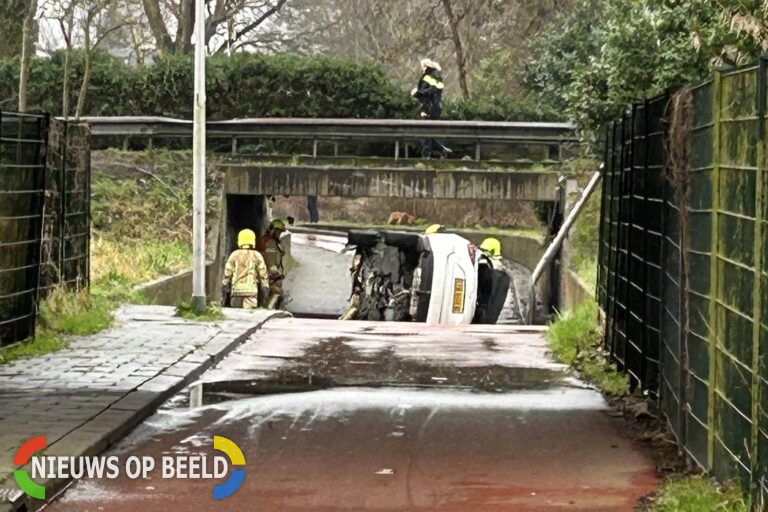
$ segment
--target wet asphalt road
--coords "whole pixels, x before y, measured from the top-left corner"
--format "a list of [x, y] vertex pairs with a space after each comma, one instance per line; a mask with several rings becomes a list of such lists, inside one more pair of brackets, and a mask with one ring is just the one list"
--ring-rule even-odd
[[631, 510], [637, 496], [652, 491], [656, 483], [646, 460], [623, 438], [594, 395], [584, 390], [558, 390], [550, 393], [479, 395], [467, 392], [352, 388], [263, 397], [206, 407], [198, 412], [178, 411], [161, 413], [120, 445], [121, 457], [181, 453], [201, 453], [213, 458], [212, 437], [219, 434], [235, 441], [245, 453], [246, 475], [243, 486], [223, 501], [212, 501], [213, 485], [222, 481], [160, 479], [157, 473], [148, 480], [117, 480], [81, 481], [48, 509], [52, 511], [180, 511], [195, 510], [334, 511], [351, 510], [543, 511], [570, 510], [599, 511]]
[[213, 449], [213, 435], [228, 437], [241, 447], [246, 460], [244, 485], [231, 496], [214, 502], [213, 486], [224, 481], [161, 479], [158, 471], [147, 480], [80, 480], [46, 509], [50, 511], [201, 511], [205, 510], [324, 511], [398, 511], [421, 510], [464, 511], [631, 511], [637, 499], [653, 491], [658, 484], [651, 461], [624, 435], [622, 421], [611, 417], [600, 394], [564, 374], [562, 366], [549, 360], [541, 329], [498, 326], [431, 327], [426, 325], [296, 319], [273, 320], [205, 377], [226, 387], [230, 380], [299, 383], [311, 391], [267, 394], [190, 409], [169, 407], [153, 416], [111, 451], [121, 457], [180, 453], [221, 454]]

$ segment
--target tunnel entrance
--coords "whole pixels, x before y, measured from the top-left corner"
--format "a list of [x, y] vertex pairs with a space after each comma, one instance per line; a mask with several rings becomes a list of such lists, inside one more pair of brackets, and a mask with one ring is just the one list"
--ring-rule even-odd
[[269, 201], [265, 195], [249, 195], [227, 194], [225, 198], [225, 215], [224, 224], [226, 228], [224, 232], [223, 246], [226, 256], [237, 248], [237, 236], [240, 230], [251, 229], [255, 231], [258, 237], [263, 236], [270, 220]]

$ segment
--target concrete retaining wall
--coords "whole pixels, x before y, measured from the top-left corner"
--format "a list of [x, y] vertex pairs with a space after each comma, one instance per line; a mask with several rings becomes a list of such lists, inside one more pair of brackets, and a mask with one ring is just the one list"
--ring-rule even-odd
[[560, 290], [560, 306], [563, 311], [570, 311], [575, 309], [587, 300], [595, 300], [594, 295], [589, 286], [572, 270], [566, 269], [562, 274]]
[[[147, 299], [148, 303], [158, 305], [167, 305], [171, 306], [175, 305], [180, 301], [188, 299], [192, 296], [192, 269], [186, 269], [172, 276], [162, 277], [139, 286], [135, 290], [139, 292]], [[206, 287], [208, 291], [208, 300], [216, 300], [220, 298], [214, 295], [219, 292], [216, 273], [212, 271], [212, 266], [210, 263], [206, 269], [206, 276], [207, 280]]]
[[559, 175], [556, 171], [521, 171], [453, 170], [388, 168], [358, 168], [303, 166], [271, 166], [252, 163], [248, 164], [223, 164], [217, 167], [226, 174], [224, 186], [225, 192], [232, 195], [277, 195], [296, 196], [309, 195], [351, 197], [400, 197], [446, 199], [502, 199], [524, 201], [555, 201]]

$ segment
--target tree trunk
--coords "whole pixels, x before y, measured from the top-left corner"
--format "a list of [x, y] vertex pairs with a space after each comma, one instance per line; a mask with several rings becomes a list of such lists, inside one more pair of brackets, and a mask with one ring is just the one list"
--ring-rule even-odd
[[86, 29], [84, 56], [84, 70], [83, 79], [78, 98], [76, 109], [75, 118], [78, 119], [83, 115], [87, 93], [89, 83], [92, 71], [92, 65], [91, 61], [92, 57], [92, 50], [90, 47], [90, 39], [88, 35], [88, 31]]
[[441, 0], [448, 18], [458, 69], [460, 87], [464, 98], [468, 99], [470, 95], [467, 83], [466, 59], [459, 29], [460, 20], [456, 16], [453, 10], [452, 0]]
[[32, 54], [34, 51], [33, 30], [33, 26], [37, 5], [37, 0], [30, 0], [24, 20], [22, 32], [22, 51], [20, 68], [19, 83], [18, 109], [21, 113], [27, 110], [29, 71]]
[[[147, 17], [150, 29], [155, 39], [158, 49], [164, 54], [172, 54], [175, 50], [175, 45], [168, 31], [164, 21], [158, 0], [143, 0], [144, 12]], [[182, 0], [185, 2], [191, 2], [194, 0]]]
[[69, 74], [70, 64], [71, 47], [68, 46], [65, 51], [64, 66], [63, 65], [62, 96], [62, 116], [67, 117], [69, 116], [70, 108], [69, 104], [70, 88], [70, 78]]
[[180, 8], [180, 15], [178, 20], [177, 37], [175, 43], [177, 53], [186, 54], [191, 54], [193, 50], [192, 37], [195, 25], [195, 17], [194, 0], [182, 1]]

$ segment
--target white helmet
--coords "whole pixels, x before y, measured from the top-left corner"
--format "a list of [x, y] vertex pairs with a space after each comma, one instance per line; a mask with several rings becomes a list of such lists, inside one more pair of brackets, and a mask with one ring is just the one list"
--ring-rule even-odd
[[423, 58], [420, 62], [421, 64], [422, 70], [426, 70], [428, 68], [436, 69], [437, 71], [441, 71], [441, 66], [435, 61], [431, 59], [427, 58]]

